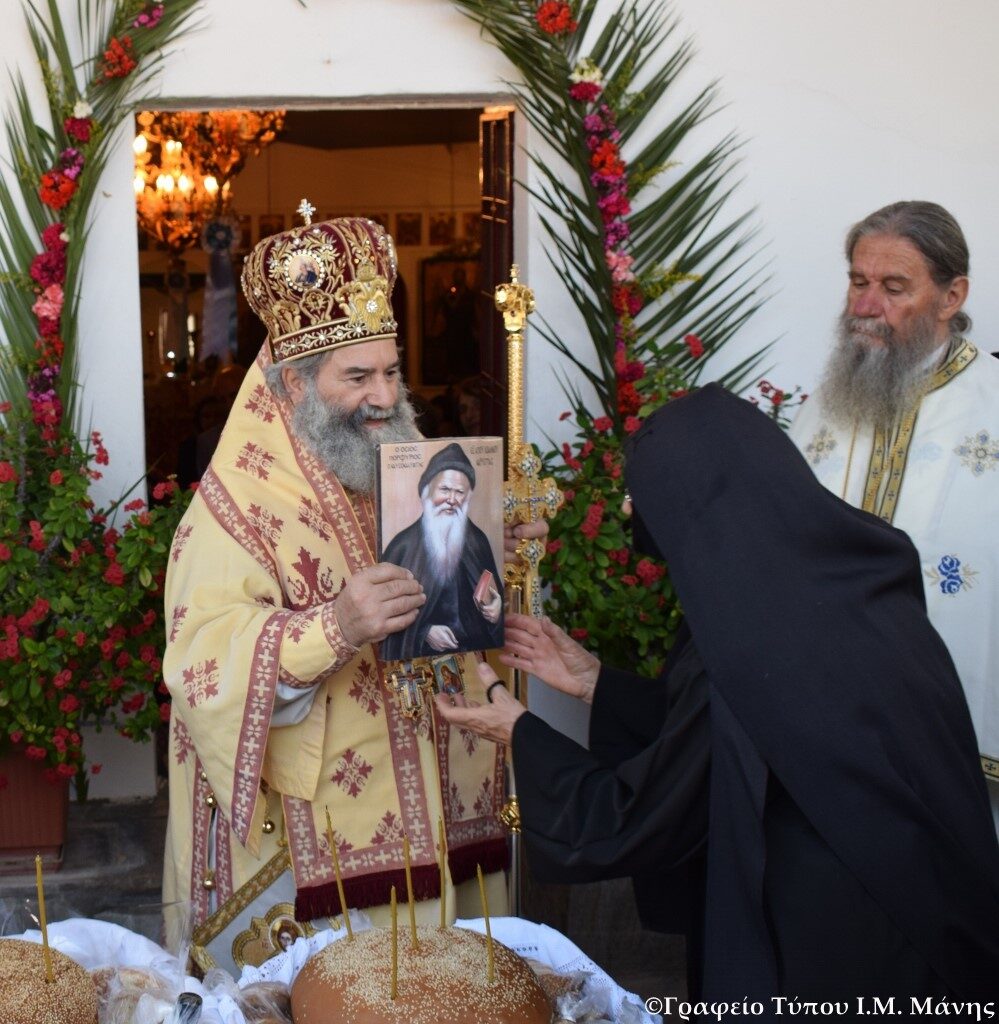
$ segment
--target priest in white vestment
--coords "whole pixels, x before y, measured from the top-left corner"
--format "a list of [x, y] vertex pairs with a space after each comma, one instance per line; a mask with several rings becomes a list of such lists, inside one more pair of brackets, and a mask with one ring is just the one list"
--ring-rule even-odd
[[929, 617], [947, 644], [963, 684], [976, 732], [996, 820], [999, 827], [999, 361], [963, 338], [971, 323], [963, 308], [968, 291], [968, 251], [961, 229], [947, 211], [930, 202], [902, 202], [883, 208], [856, 225], [848, 235], [849, 289], [835, 348], [818, 391], [803, 405], [790, 434], [822, 483], [845, 500], [908, 532], [920, 554]]

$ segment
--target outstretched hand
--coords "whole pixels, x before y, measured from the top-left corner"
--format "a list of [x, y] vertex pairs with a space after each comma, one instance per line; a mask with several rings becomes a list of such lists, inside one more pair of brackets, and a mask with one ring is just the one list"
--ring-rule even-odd
[[335, 600], [335, 616], [345, 640], [356, 648], [370, 642], [381, 641], [389, 634], [406, 628], [414, 622], [420, 607], [427, 601], [422, 587], [410, 571], [389, 563], [380, 563], [363, 569], [351, 576]]
[[[471, 701], [460, 695], [450, 696], [443, 693], [437, 694], [434, 698], [439, 714], [451, 724], [497, 743], [509, 745], [515, 723], [526, 710], [501, 684], [491, 690], [491, 703], [481, 704]], [[484, 662], [479, 662], [476, 666], [480, 678], [487, 687], [498, 680], [496, 673]]]
[[498, 659], [505, 665], [531, 673], [558, 690], [591, 704], [600, 668], [599, 660], [570, 637], [547, 617], [538, 619], [520, 614], [508, 613], [505, 618], [505, 646]]

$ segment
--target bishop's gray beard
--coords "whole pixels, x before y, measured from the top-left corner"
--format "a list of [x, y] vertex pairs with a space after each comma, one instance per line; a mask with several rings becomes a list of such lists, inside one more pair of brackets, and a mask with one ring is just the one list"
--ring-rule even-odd
[[[328, 403], [320, 396], [315, 380], [308, 380], [303, 398], [295, 407], [291, 425], [292, 432], [306, 444], [317, 458], [350, 490], [367, 495], [374, 494], [376, 477], [377, 443], [417, 440], [421, 437], [415, 423], [415, 412], [402, 389], [393, 409], [380, 409], [364, 403], [353, 411], [346, 411], [337, 405]], [[375, 435], [363, 425], [369, 419], [385, 420]]]
[[460, 561], [465, 539], [467, 523], [467, 503], [454, 509], [454, 514], [445, 514], [440, 511], [443, 506], [435, 507], [429, 496], [423, 496], [422, 534], [430, 564], [436, 576], [444, 582], [450, 581]]
[[[928, 359], [938, 344], [935, 318], [932, 312], [914, 322], [906, 338], [899, 338], [898, 333], [887, 324], [867, 318], [849, 316], [845, 311], [838, 320], [837, 344], [826, 367], [821, 385], [824, 407], [828, 415], [841, 426], [889, 424], [918, 402], [936, 366]], [[871, 344], [871, 338], [880, 340], [881, 344]]]

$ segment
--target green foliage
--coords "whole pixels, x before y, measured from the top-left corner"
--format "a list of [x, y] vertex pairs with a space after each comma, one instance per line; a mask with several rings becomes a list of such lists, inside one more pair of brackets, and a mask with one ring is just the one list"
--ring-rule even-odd
[[108, 723], [133, 739], [147, 739], [161, 719], [160, 653], [165, 645], [162, 589], [170, 540], [190, 499], [171, 483], [158, 485], [153, 495], [163, 503], [149, 510], [138, 500], [124, 507], [132, 513], [121, 532], [109, 526], [117, 507], [97, 510], [88, 496], [88, 485], [108, 456], [95, 433], [90, 451], [83, 448], [73, 432], [65, 427], [45, 439], [33, 421], [8, 411], [7, 423], [0, 429], [0, 564], [0, 752], [11, 746], [44, 763], [58, 776], [71, 777], [85, 771], [78, 726], [85, 721]]

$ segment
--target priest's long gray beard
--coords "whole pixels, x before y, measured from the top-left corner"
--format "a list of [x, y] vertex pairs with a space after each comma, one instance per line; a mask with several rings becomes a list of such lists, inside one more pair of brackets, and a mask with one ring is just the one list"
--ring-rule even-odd
[[[416, 440], [421, 436], [415, 424], [415, 412], [402, 389], [393, 409], [380, 409], [364, 403], [351, 412], [321, 398], [315, 380], [307, 380], [304, 395], [295, 408], [291, 425], [293, 431], [346, 488], [362, 494], [373, 494], [376, 480], [376, 444], [381, 443]], [[385, 424], [374, 434], [363, 425], [369, 419], [385, 420]]]
[[[842, 426], [890, 423], [918, 401], [934, 368], [928, 359], [937, 345], [935, 316], [932, 312], [915, 321], [904, 339], [887, 324], [867, 318], [849, 316], [845, 311], [838, 320], [837, 344], [826, 367], [821, 385], [825, 410], [830, 417]], [[881, 343], [872, 343], [871, 339], [878, 339]]]
[[428, 554], [430, 563], [436, 575], [445, 582], [452, 578], [460, 560], [464, 544], [467, 525], [467, 503], [454, 509], [454, 514], [445, 514], [440, 511], [443, 506], [435, 507], [429, 495], [429, 484], [423, 491], [422, 535]]

